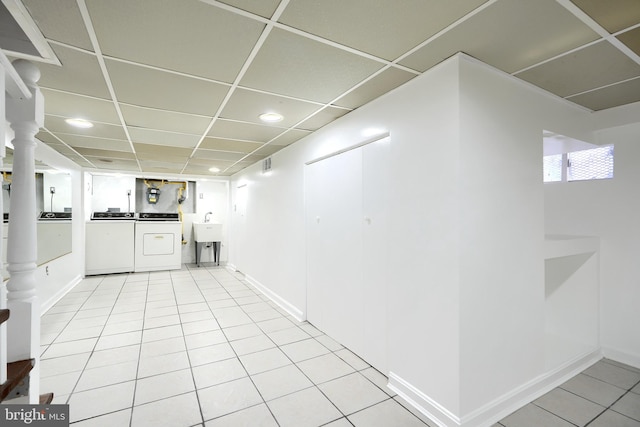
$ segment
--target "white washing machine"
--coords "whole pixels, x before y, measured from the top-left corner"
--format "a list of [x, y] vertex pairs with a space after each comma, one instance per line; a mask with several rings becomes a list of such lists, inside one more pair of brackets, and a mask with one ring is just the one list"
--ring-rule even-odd
[[178, 214], [166, 213], [139, 213], [135, 228], [135, 272], [181, 269], [181, 253], [182, 229]]
[[86, 241], [85, 250], [85, 274], [89, 275], [130, 272], [134, 271], [135, 223], [133, 213], [126, 212], [93, 212], [91, 221], [86, 223], [85, 234]]

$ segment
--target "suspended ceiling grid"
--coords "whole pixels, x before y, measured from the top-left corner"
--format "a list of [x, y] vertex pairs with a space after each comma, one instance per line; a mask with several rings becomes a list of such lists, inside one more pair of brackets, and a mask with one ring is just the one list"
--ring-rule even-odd
[[[231, 175], [300, 139], [323, 126], [417, 76], [460, 51], [590, 110], [600, 110], [640, 101], [640, 2], [636, 0], [421, 0], [227, 0], [2, 0], [4, 8], [0, 44], [7, 57], [36, 60], [43, 75], [39, 83], [45, 96], [45, 128], [36, 137], [82, 166], [102, 170], [199, 175]], [[92, 121], [95, 127], [84, 130], [72, 127], [64, 121], [75, 116]], [[269, 110], [283, 115], [283, 121], [265, 125], [257, 116]], [[17, 36], [4, 24], [8, 10], [25, 33]], [[26, 37], [35, 45], [20, 52]]]

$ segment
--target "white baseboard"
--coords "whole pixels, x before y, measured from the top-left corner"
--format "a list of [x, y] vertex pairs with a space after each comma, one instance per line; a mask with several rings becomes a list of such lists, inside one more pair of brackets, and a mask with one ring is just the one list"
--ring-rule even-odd
[[512, 390], [470, 413], [460, 417], [454, 414], [411, 384], [392, 372], [389, 375], [389, 388], [412, 405], [439, 427], [490, 427], [505, 417], [573, 377], [602, 358], [602, 352], [598, 349], [577, 357], [561, 366], [538, 377]]
[[305, 314], [303, 312], [283, 298], [250, 276], [245, 274], [245, 278], [248, 282], [259, 290], [271, 300], [301, 323], [306, 320]]
[[54, 305], [72, 289], [82, 280], [82, 276], [78, 275], [69, 282], [55, 294], [50, 298], [46, 301], [43, 301], [41, 305], [41, 315], [43, 315]]
[[640, 355], [628, 353], [624, 351], [619, 350], [609, 347], [603, 347], [602, 351], [605, 358], [609, 359], [628, 365], [632, 366], [640, 370]]

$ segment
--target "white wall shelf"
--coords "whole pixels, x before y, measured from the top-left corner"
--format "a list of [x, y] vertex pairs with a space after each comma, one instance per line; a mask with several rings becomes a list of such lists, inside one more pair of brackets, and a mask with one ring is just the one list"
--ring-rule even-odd
[[545, 259], [545, 367], [547, 371], [557, 369], [598, 349], [599, 345], [598, 327], [599, 315], [599, 238], [591, 236], [561, 235], [546, 235], [544, 253]]

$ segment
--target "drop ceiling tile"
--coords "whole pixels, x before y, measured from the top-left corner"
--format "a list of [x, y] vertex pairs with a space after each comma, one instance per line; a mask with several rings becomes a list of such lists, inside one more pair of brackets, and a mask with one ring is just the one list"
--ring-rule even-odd
[[185, 148], [148, 144], [134, 143], [134, 148], [139, 159], [148, 160], [154, 160], [173, 159], [176, 161], [186, 161], [194, 150], [191, 148]]
[[189, 157], [188, 155], [184, 156], [173, 156], [169, 157], [165, 154], [159, 153], [148, 153], [137, 153], [137, 158], [141, 161], [164, 161], [169, 159], [173, 162], [185, 164], [188, 161]]
[[55, 134], [65, 143], [75, 148], [78, 147], [92, 148], [121, 151], [131, 151], [131, 147], [128, 141], [124, 140], [112, 139], [89, 137], [78, 135], [65, 134], [61, 133], [57, 133]]
[[218, 138], [207, 137], [206, 136], [198, 148], [243, 153], [248, 153], [252, 152], [263, 145], [263, 143], [233, 140]]
[[623, 29], [627, 28], [640, 22], [640, 3], [636, 0], [609, 0], [605, 1], [599, 0], [572, 0], [572, 2], [604, 28], [612, 34]]
[[575, 48], [597, 39], [598, 35], [581, 21], [554, 0], [512, 0], [497, 2], [446, 32], [400, 62], [403, 65], [417, 70], [424, 71], [460, 51], [465, 53], [506, 72], [512, 73], [553, 57], [567, 50]]
[[225, 168], [235, 163], [237, 161], [228, 160], [193, 157], [189, 160], [188, 164], [189, 166], [206, 168], [207, 169], [213, 166], [221, 168]]
[[194, 154], [192, 160], [198, 160], [196, 159], [205, 160], [219, 160], [230, 161], [234, 162], [239, 160], [246, 156], [246, 154], [242, 153], [219, 151], [212, 150], [198, 149]]
[[381, 68], [383, 64], [283, 30], [273, 29], [241, 81], [241, 86], [318, 102], [328, 103], [357, 83]]
[[94, 51], [76, 1], [77, 0], [23, 0], [23, 3], [38, 26], [43, 35], [48, 39], [89, 50]]
[[106, 60], [106, 64], [119, 102], [146, 107], [213, 117], [230, 87], [225, 85], [161, 71], [112, 60]]
[[265, 18], [270, 18], [278, 7], [280, 0], [262, 0], [258, 1], [252, 0], [220, 0], [221, 3], [224, 3], [254, 14], [261, 16]]
[[142, 171], [147, 172], [163, 172], [180, 173], [184, 166], [186, 162], [177, 163], [175, 162], [165, 162], [149, 160], [141, 160], [140, 164]]
[[[184, 169], [184, 173], [188, 174], [209, 175], [219, 175], [223, 171], [228, 168], [232, 166], [234, 162], [215, 160], [198, 161], [193, 159], [192, 158]], [[212, 172], [208, 170], [213, 167], [217, 167], [220, 171], [220, 172]]]
[[377, 1], [372, 4], [371, 0], [352, 0], [348, 1], [338, 0], [291, 0], [279, 20], [283, 23], [302, 30], [388, 60], [395, 59], [477, 7], [487, 0], [403, 0], [401, 4], [391, 1]]
[[286, 146], [291, 144], [311, 134], [312, 132], [307, 130], [299, 129], [292, 129], [270, 142], [270, 144], [281, 146]]
[[518, 74], [516, 76], [560, 96], [565, 97], [635, 77], [640, 76], [640, 66], [633, 61], [608, 42], [603, 41], [568, 55], [563, 56]]
[[174, 112], [153, 109], [124, 104], [119, 104], [126, 123], [129, 126], [145, 128], [151, 128], [175, 132], [195, 134], [203, 134], [211, 121], [211, 117], [206, 117]]
[[190, 148], [194, 148], [197, 144], [201, 136], [161, 131], [152, 129], [142, 128], [128, 127], [129, 134], [133, 143], [139, 143], [150, 144]]
[[257, 155], [266, 157], [271, 155], [283, 149], [284, 147], [285, 146], [270, 144], [266, 144], [261, 147], [254, 153]]
[[107, 56], [119, 58], [227, 82], [233, 82], [263, 30], [265, 24], [199, 1], [169, 0], [111, 0], [107, 2], [100, 0], [88, 0], [87, 5], [102, 52]]
[[126, 139], [126, 135], [122, 127], [123, 126], [95, 122], [93, 127], [86, 129], [77, 128], [66, 123], [64, 117], [54, 116], [47, 114], [45, 116], [45, 128], [54, 133], [59, 133], [79, 135], [103, 138], [112, 139]]
[[87, 157], [87, 160], [91, 161], [95, 166], [96, 168], [103, 169], [135, 171], [139, 171], [138, 163], [134, 160], [115, 159], [111, 159], [97, 158]]
[[135, 160], [135, 154], [130, 152], [118, 151], [104, 150], [98, 149], [77, 147], [76, 150], [78, 153], [86, 157], [103, 158], [120, 159], [124, 159]]
[[121, 124], [114, 105], [112, 101], [69, 93], [52, 90], [44, 88], [42, 90], [45, 101], [46, 114], [77, 118], [82, 118], [93, 121], [116, 124]]
[[592, 110], [596, 111], [640, 101], [640, 77], [632, 80], [610, 86], [590, 92], [568, 98], [569, 100]]
[[73, 155], [77, 156], [77, 151], [64, 144], [56, 143], [58, 144], [46, 144], [50, 147], [62, 154], [68, 157], [68, 156]]
[[316, 114], [296, 127], [300, 128], [313, 131], [318, 129], [340, 117], [350, 112], [351, 111], [343, 108], [331, 107], [327, 107]]
[[377, 98], [382, 95], [416, 77], [417, 75], [400, 69], [391, 67], [344, 96], [337, 100], [334, 104], [348, 108], [355, 109]]
[[72, 154], [65, 156], [77, 164], [82, 167], [85, 167], [92, 168], [96, 166], [82, 157], [78, 155], [75, 155]]
[[93, 54], [86, 53], [58, 45], [53, 45], [52, 48], [62, 64], [62, 66], [47, 64], [42, 63], [38, 65], [42, 75], [38, 83], [40, 87], [56, 89], [69, 92], [92, 96], [105, 99], [110, 99], [109, 92], [105, 83], [101, 69], [96, 58]]
[[616, 37], [634, 52], [640, 56], [640, 27], [635, 29], [621, 34]]
[[229, 139], [229, 138], [260, 142], [267, 142], [281, 133], [286, 129], [273, 126], [231, 121], [219, 119], [214, 124], [207, 136], [218, 138]]
[[259, 115], [266, 112], [275, 112], [283, 115], [283, 120], [276, 124], [280, 127], [291, 127], [321, 107], [321, 105], [279, 96], [239, 88], [234, 92], [222, 111], [220, 118], [263, 124], [259, 119]]
[[253, 163], [246, 162], [241, 162], [234, 165], [223, 171], [220, 175], [225, 176], [230, 176], [252, 165]]

